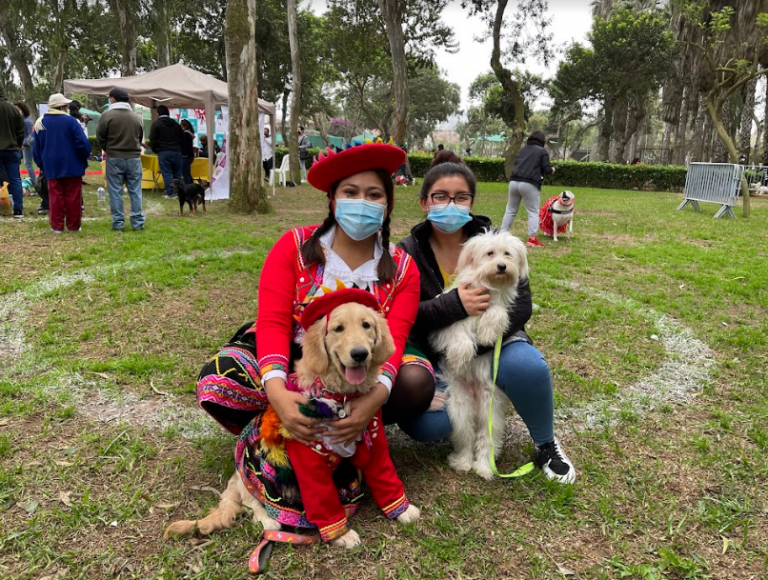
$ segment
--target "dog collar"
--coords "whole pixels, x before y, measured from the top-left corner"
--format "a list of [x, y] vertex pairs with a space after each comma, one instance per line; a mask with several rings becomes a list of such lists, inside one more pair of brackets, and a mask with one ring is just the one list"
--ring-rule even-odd
[[[315, 377], [314, 383], [310, 394], [312, 397], [329, 399], [342, 404], [360, 397], [360, 393], [339, 393], [328, 390], [320, 377]], [[340, 414], [340, 418], [344, 418]]]
[[575, 208], [571, 207], [570, 209], [566, 210], [560, 210], [550, 209], [551, 213], [560, 214], [569, 214], [573, 212]]

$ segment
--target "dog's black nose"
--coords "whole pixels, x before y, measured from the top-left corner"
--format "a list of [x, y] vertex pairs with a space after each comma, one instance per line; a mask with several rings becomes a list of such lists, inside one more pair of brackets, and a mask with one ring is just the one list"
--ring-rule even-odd
[[362, 362], [366, 360], [369, 354], [368, 348], [360, 347], [356, 347], [351, 350], [350, 355], [353, 360], [357, 362]]
[[501, 272], [505, 272], [507, 268], [507, 265], [503, 263], [499, 263], [498, 265], [497, 263], [497, 271], [501, 273]]

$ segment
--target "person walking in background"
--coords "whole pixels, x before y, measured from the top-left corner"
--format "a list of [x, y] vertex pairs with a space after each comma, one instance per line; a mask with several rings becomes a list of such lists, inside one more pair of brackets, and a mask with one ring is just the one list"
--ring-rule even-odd
[[515, 160], [515, 168], [509, 184], [508, 200], [501, 227], [502, 231], [509, 230], [513, 223], [522, 199], [528, 216], [528, 235], [527, 246], [543, 246], [537, 235], [539, 224], [540, 190], [545, 175], [554, 174], [556, 168], [551, 165], [549, 155], [545, 148], [545, 136], [543, 132], [537, 131], [529, 136], [527, 143], [519, 152]]
[[263, 163], [263, 167], [265, 174], [265, 178], [268, 182], [273, 166], [273, 150], [269, 127], [264, 127], [264, 137], [261, 142]]
[[100, 117], [96, 134], [97, 144], [105, 154], [105, 167], [112, 221], [112, 231], [124, 232], [124, 206], [122, 194], [123, 182], [126, 186], [131, 204], [130, 222], [134, 231], [145, 230], [145, 216], [142, 212], [142, 169], [140, 156], [143, 137], [142, 123], [129, 103], [129, 95], [124, 89], [116, 87], [109, 92], [110, 109]]
[[31, 183], [31, 189], [36, 190], [36, 176], [33, 164], [32, 142], [33, 138], [33, 130], [34, 124], [31, 118], [31, 111], [25, 103], [21, 102], [13, 103], [22, 114], [24, 125], [25, 133], [22, 150], [23, 161]]
[[174, 198], [175, 194], [171, 186], [174, 179], [182, 179], [182, 161], [181, 145], [184, 133], [180, 125], [170, 117], [169, 110], [165, 105], [158, 105], [157, 111], [159, 118], [151, 124], [149, 139], [152, 150], [157, 154], [160, 171], [163, 177], [166, 193], [165, 198]]
[[309, 149], [311, 145], [309, 138], [305, 133], [305, 129], [303, 126], [299, 126], [299, 137], [298, 141], [299, 153], [299, 159], [302, 175], [302, 182], [306, 180], [307, 171], [306, 166], [306, 162], [310, 157]]
[[54, 233], [61, 234], [65, 225], [70, 232], [80, 231], [82, 214], [82, 180], [91, 150], [91, 146], [79, 123], [65, 111], [71, 102], [60, 93], [55, 93], [50, 96], [48, 104], [49, 108], [48, 112], [36, 121], [33, 148], [34, 159], [40, 169], [45, 172], [49, 193], [49, 222]]
[[182, 166], [182, 175], [185, 184], [192, 184], [191, 167], [194, 157], [194, 132], [191, 124], [186, 118], [180, 121], [180, 125], [183, 131], [181, 144]]
[[14, 218], [23, 218], [23, 192], [20, 174], [20, 164], [25, 136], [25, 128], [22, 114], [19, 109], [8, 101], [3, 87], [0, 85], [0, 170], [0, 174], [4, 173], [8, 183], [8, 192], [12, 199]]

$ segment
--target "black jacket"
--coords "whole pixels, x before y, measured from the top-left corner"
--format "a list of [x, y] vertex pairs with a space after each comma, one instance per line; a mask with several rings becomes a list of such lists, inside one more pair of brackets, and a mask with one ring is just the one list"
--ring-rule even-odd
[[9, 102], [3, 89], [0, 86], [0, 151], [21, 151], [25, 135], [24, 122], [23, 117], [19, 109]]
[[156, 153], [163, 151], [177, 151], [181, 152], [181, 144], [184, 132], [179, 123], [169, 117], [159, 117], [151, 126], [149, 138], [152, 150]]
[[[431, 332], [448, 326], [468, 316], [460, 300], [457, 288], [444, 293], [444, 282], [433, 251], [429, 243], [429, 238], [432, 232], [432, 223], [425, 219], [411, 230], [411, 235], [400, 241], [397, 245], [411, 255], [419, 270], [421, 283], [420, 302], [416, 320], [409, 336], [409, 341], [433, 362], [437, 362], [439, 355], [433, 351], [429, 344], [428, 337]], [[520, 280], [517, 300], [509, 312], [510, 326], [503, 338], [505, 341], [513, 336], [518, 336], [531, 342], [523, 327], [532, 315], [532, 302], [529, 279]], [[473, 216], [473, 220], [463, 227], [469, 237], [476, 236], [492, 226], [489, 218], [482, 216]], [[478, 355], [488, 351], [493, 347], [483, 347], [478, 349]]]
[[545, 148], [537, 144], [529, 143], [520, 150], [515, 160], [515, 168], [510, 181], [520, 181], [530, 183], [540, 189], [544, 176], [553, 173], [553, 168], [551, 164], [549, 155]]
[[182, 134], [181, 148], [181, 152], [183, 157], [194, 157], [194, 136], [191, 132], [183, 131]]

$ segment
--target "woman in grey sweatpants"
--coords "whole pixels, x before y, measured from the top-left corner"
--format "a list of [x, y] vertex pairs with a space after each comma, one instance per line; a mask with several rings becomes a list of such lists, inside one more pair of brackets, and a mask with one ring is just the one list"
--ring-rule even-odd
[[541, 184], [544, 176], [555, 173], [555, 168], [551, 165], [549, 155], [544, 147], [545, 137], [542, 132], [538, 131], [530, 135], [525, 146], [519, 152], [515, 160], [515, 168], [509, 184], [508, 201], [501, 227], [502, 232], [510, 229], [518, 211], [522, 199], [528, 216], [528, 246], [544, 246], [538, 239], [540, 195]]

